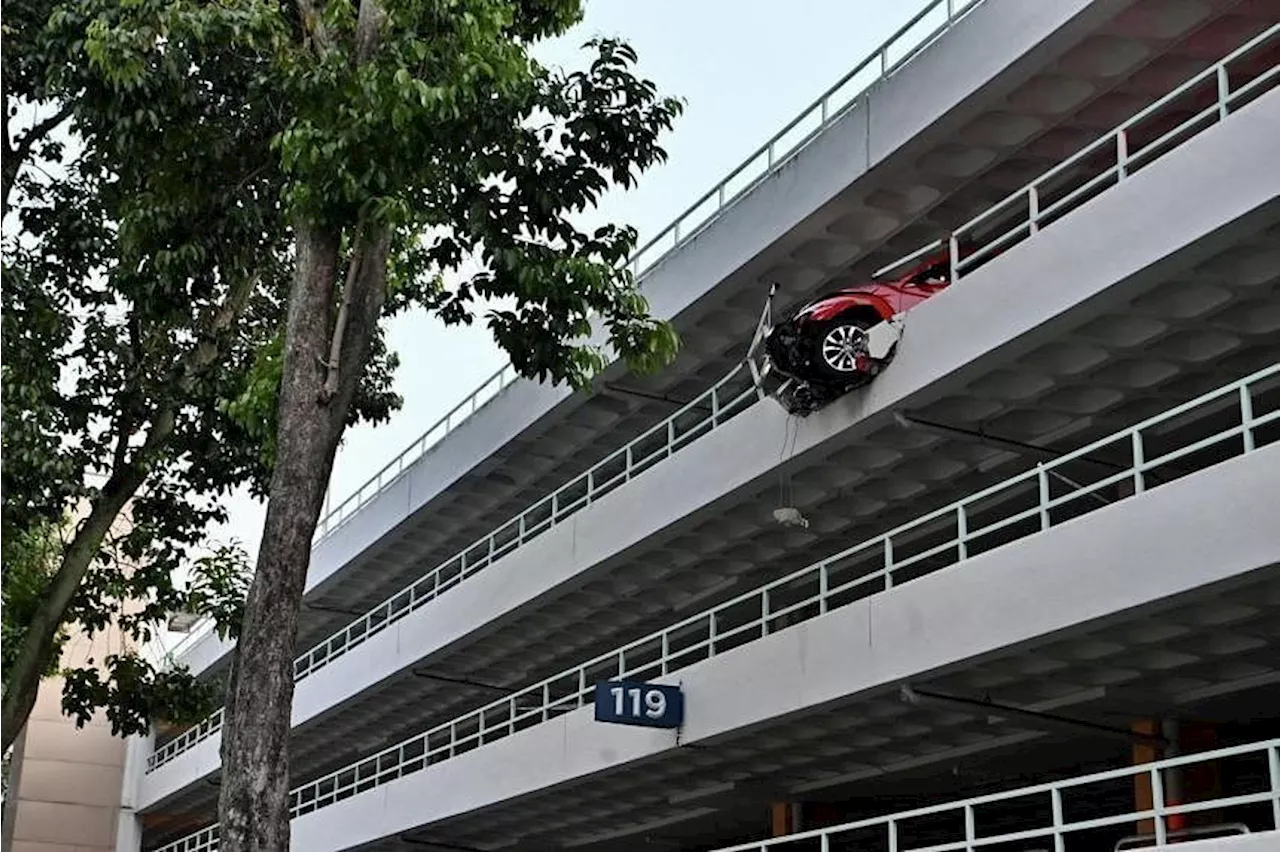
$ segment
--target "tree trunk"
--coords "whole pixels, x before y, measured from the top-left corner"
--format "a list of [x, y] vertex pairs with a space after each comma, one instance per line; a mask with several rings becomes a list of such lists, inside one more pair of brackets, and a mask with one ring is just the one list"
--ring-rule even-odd
[[42, 677], [48, 668], [58, 632], [65, 621], [67, 610], [116, 519], [141, 486], [146, 476], [146, 457], [151, 450], [166, 440], [173, 427], [173, 410], [165, 409], [156, 416], [146, 442], [136, 458], [112, 473], [63, 552], [59, 566], [27, 628], [17, 656], [5, 677], [0, 723], [2, 744], [0, 750], [7, 751], [24, 727], [34, 705]]
[[[224, 718], [220, 799], [220, 848], [222, 852], [284, 852], [289, 846], [289, 786], [288, 755], [298, 616], [311, 554], [311, 543], [349, 405], [368, 356], [369, 344], [381, 309], [387, 246], [385, 234], [356, 238], [342, 304], [351, 315], [340, 325], [333, 318], [339, 267], [340, 229], [297, 227], [296, 271], [289, 302], [283, 370], [278, 406], [276, 457], [259, 554], [236, 652]], [[341, 361], [325, 360], [333, 351]]]

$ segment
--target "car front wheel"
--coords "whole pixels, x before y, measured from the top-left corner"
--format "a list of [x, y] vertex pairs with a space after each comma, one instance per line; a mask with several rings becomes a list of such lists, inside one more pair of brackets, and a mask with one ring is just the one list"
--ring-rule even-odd
[[849, 382], [859, 379], [868, 349], [867, 322], [858, 318], [838, 318], [824, 325], [815, 336], [816, 349], [813, 364], [821, 378], [841, 382]]

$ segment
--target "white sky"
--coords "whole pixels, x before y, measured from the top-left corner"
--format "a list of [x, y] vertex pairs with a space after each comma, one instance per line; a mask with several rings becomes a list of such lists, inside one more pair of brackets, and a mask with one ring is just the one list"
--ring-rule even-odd
[[[577, 67], [581, 44], [595, 35], [622, 37], [638, 51], [640, 74], [657, 82], [660, 93], [685, 98], [686, 110], [664, 142], [670, 161], [645, 174], [634, 191], [608, 195], [599, 209], [601, 218], [638, 227], [641, 243], [658, 232], [924, 6], [924, 0], [587, 0], [586, 19], [569, 36], [540, 45], [535, 55], [546, 64]], [[480, 321], [468, 329], [447, 328], [421, 312], [397, 318], [390, 327], [390, 342], [402, 359], [395, 386], [406, 402], [386, 425], [350, 429], [336, 459], [331, 491], [335, 506], [506, 362]], [[215, 539], [239, 539], [255, 557], [264, 508], [241, 492], [228, 500], [230, 522], [214, 532]]]

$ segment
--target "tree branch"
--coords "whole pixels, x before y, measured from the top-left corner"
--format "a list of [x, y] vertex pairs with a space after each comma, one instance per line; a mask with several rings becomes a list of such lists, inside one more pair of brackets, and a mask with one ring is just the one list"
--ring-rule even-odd
[[333, 383], [334, 410], [343, 418], [334, 424], [334, 428], [341, 428], [356, 388], [365, 370], [369, 350], [386, 297], [386, 265], [390, 244], [390, 229], [380, 225], [366, 228], [358, 238], [352, 258], [360, 257], [359, 267], [344, 293], [343, 303], [348, 312], [345, 321], [344, 343], [338, 358], [331, 368], [334, 372], [328, 377]]
[[363, 238], [358, 235], [363, 233], [363, 222], [356, 227], [357, 234], [345, 280], [341, 303], [332, 334], [327, 359], [324, 363], [326, 370], [326, 376], [321, 392], [322, 400], [326, 402], [332, 399], [337, 391], [339, 380], [339, 368], [341, 364], [345, 334], [365, 252], [365, 244]]
[[386, 18], [385, 12], [376, 0], [362, 0], [358, 14], [356, 38], [355, 64], [359, 65], [371, 58], [380, 43], [382, 26]]
[[169, 437], [175, 424], [175, 407], [171, 404], [158, 411], [152, 420], [147, 439], [128, 463], [113, 471], [90, 510], [65, 549], [57, 571], [51, 581], [38, 609], [32, 615], [17, 655], [7, 674], [0, 711], [0, 726], [3, 730], [2, 747], [6, 751], [23, 728], [34, 704], [41, 677], [54, 646], [57, 633], [75, 594], [120, 512], [141, 486], [149, 470], [149, 458]]
[[190, 387], [191, 383], [200, 372], [219, 358], [221, 354], [221, 339], [241, 315], [247, 306], [260, 280], [260, 274], [256, 272], [242, 277], [231, 290], [222, 304], [203, 324], [205, 328], [204, 334], [183, 361], [183, 378], [180, 385], [184, 390]]
[[33, 706], [44, 666], [53, 650], [55, 638], [75, 594], [118, 517], [149, 475], [154, 454], [166, 443], [175, 428], [178, 406], [200, 374], [221, 356], [221, 339], [244, 311], [257, 285], [258, 274], [244, 275], [206, 324], [206, 332], [180, 363], [176, 392], [152, 416], [145, 441], [130, 458], [125, 458], [131, 430], [123, 428], [117, 438], [111, 474], [63, 552], [63, 557], [38, 610], [33, 614], [17, 656], [6, 676], [0, 720], [3, 731], [3, 749], [7, 749], [25, 724]]
[[295, 0], [305, 40], [319, 56], [328, 52], [330, 45], [328, 34], [322, 16], [321, 4], [314, 0]]
[[56, 113], [51, 115], [42, 122], [37, 122], [35, 126], [23, 133], [13, 149], [19, 160], [26, 160], [31, 151], [32, 146], [50, 134], [55, 127], [69, 119], [76, 110], [76, 102], [72, 101], [67, 104], [63, 104]]

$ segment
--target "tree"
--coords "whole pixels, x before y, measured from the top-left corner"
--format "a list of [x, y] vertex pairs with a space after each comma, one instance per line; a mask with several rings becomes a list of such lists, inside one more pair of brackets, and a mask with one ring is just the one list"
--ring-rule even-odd
[[[178, 389], [180, 399], [194, 394], [231, 420], [208, 417], [198, 427], [218, 430], [217, 465], [206, 464], [191, 431], [184, 458], [211, 479], [229, 465], [242, 472], [251, 463], [228, 446], [261, 437], [257, 458], [270, 469], [267, 515], [227, 694], [220, 801], [222, 850], [282, 850], [288, 846], [288, 743], [297, 621], [313, 534], [336, 450], [346, 427], [359, 415], [362, 391], [389, 396], [381, 320], [413, 306], [449, 323], [470, 323], [480, 314], [521, 375], [585, 388], [614, 355], [641, 370], [652, 370], [672, 357], [677, 343], [670, 325], [653, 319], [624, 262], [637, 240], [634, 230], [613, 225], [585, 231], [574, 222], [612, 184], [631, 186], [639, 172], [665, 157], [657, 139], [677, 117], [679, 105], [633, 74], [635, 54], [621, 41], [593, 40], [589, 68], [573, 73], [541, 66], [528, 53], [536, 41], [564, 32], [581, 17], [580, 0], [225, 0], [214, 5], [185, 0], [83, 0], [66, 6], [59, 23], [83, 34], [95, 107], [76, 113], [87, 137], [132, 157], [129, 183], [147, 196], [140, 208], [216, 230], [222, 240], [187, 234], [178, 246], [155, 240], [137, 255], [138, 263], [182, 263], [181, 284], [165, 292], [174, 312], [246, 288], [272, 305], [287, 305], [283, 329], [267, 320], [269, 310], [236, 307], [228, 346], [218, 348], [220, 363], [235, 365], [228, 378], [203, 372]], [[462, 279], [456, 273], [469, 260], [482, 270]]]
[[[57, 670], [60, 637], [69, 624], [92, 633], [115, 621], [137, 644], [148, 640], [169, 611], [188, 608], [221, 616], [220, 630], [234, 631], [243, 585], [235, 577], [236, 550], [219, 549], [195, 564], [195, 587], [174, 587], [174, 572], [191, 568], [209, 523], [223, 518], [220, 496], [245, 481], [265, 491], [271, 463], [259, 437], [265, 426], [244, 398], [271, 360], [272, 343], [283, 336], [284, 300], [289, 281], [288, 238], [278, 203], [284, 177], [265, 154], [279, 126], [269, 114], [243, 115], [225, 111], [218, 96], [186, 90], [186, 68], [163, 63], [125, 96], [83, 58], [91, 27], [103, 22], [89, 3], [36, 0], [4, 10], [3, 454], [4, 636], [3, 746], [6, 750], [25, 724], [42, 677]], [[210, 691], [181, 669], [159, 671], [135, 654], [120, 654], [65, 674], [63, 710], [83, 721], [96, 709], [105, 709], [119, 734], [145, 731], [151, 718], [194, 721], [207, 711]], [[392, 359], [374, 356], [350, 416], [384, 417], [398, 400], [386, 390]], [[254, 73], [236, 56], [216, 66], [232, 86]], [[163, 113], [148, 109], [147, 97], [166, 105]]]
[[[93, 189], [75, 174], [54, 175], [64, 154], [64, 129], [75, 104], [46, 100], [48, 61], [40, 35], [53, 4], [34, 1], [6, 10], [0, 21], [0, 92], [5, 103], [4, 134], [0, 138], [0, 688], [0, 751], [7, 751], [27, 720], [42, 678], [59, 672], [60, 646], [70, 622], [91, 633], [116, 621], [133, 640], [144, 642], [167, 609], [187, 605], [187, 596], [172, 586], [164, 559], [122, 573], [117, 545], [135, 555], [147, 554], [155, 537], [139, 529], [114, 542], [120, 511], [137, 493], [127, 448], [121, 444], [116, 465], [98, 451], [111, 442], [113, 425], [102, 422], [101, 409], [109, 394], [64, 389], [64, 358], [87, 350], [73, 343], [73, 335], [101, 331], [102, 325], [80, 323], [68, 313], [86, 290], [81, 280], [75, 289], [61, 289], [60, 284], [106, 261]], [[160, 673], [136, 655], [125, 652], [66, 673], [63, 708], [83, 724], [95, 710], [106, 709], [117, 733], [141, 733], [155, 716], [196, 719], [213, 696], [182, 670]], [[64, 227], [60, 240], [9, 229], [33, 223], [52, 235], [54, 218]], [[75, 204], [84, 214], [61, 216], [53, 208], [58, 201]], [[93, 486], [86, 475], [92, 467], [108, 473], [103, 486]], [[150, 518], [152, 503], [139, 506], [141, 519]], [[105, 427], [107, 435], [88, 438], [88, 431]], [[124, 600], [131, 601], [131, 614], [120, 609]], [[104, 679], [94, 665], [99, 662], [109, 674]], [[84, 508], [76, 523], [66, 522]], [[102, 384], [88, 376], [88, 387]]]

